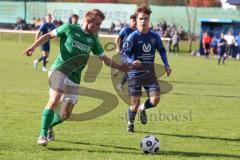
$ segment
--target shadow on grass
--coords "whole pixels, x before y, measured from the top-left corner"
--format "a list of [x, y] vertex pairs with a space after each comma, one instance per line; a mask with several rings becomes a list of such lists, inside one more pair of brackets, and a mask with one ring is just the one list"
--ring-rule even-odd
[[197, 138], [202, 139], [217, 140], [230, 141], [234, 142], [235, 140], [236, 142], [240, 141], [240, 138], [233, 139], [229, 138], [215, 137], [200, 136], [196, 135], [189, 135], [175, 134], [163, 133], [149, 132], [141, 131], [137, 131], [137, 133], [153, 134], [154, 135], [162, 135], [175, 137], [186, 138]]
[[[131, 147], [126, 147], [111, 145], [101, 144], [97, 144], [85, 142], [81, 142], [65, 141], [57, 141], [60, 142], [64, 142], [74, 144], [84, 145], [91, 146], [96, 146], [105, 147], [101, 149], [88, 149], [82, 148], [84, 149], [74, 148], [68, 148], [70, 147], [62, 148], [64, 147], [57, 148], [49, 147], [48, 150], [53, 151], [65, 151], [63, 152], [70, 151], [83, 151], [95, 153], [114, 153], [125, 154], [140, 155], [144, 155], [139, 149]], [[157, 155], [172, 156], [176, 156], [195, 157], [215, 157], [224, 158], [239, 159], [240, 157], [240, 156], [236, 155], [224, 154], [213, 153], [197, 152], [190, 152], [174, 151], [170, 151], [162, 150], [164, 151], [159, 151], [161, 152]], [[109, 150], [105, 148], [113, 148], [118, 150]], [[122, 150], [119, 150], [120, 149]]]
[[132, 150], [132, 151], [136, 150], [134, 151], [140, 151], [140, 149], [131, 147], [126, 147], [120, 146], [110, 145], [106, 144], [108, 145], [104, 144], [96, 144], [85, 142], [80, 142], [66, 141], [60, 141], [59, 139], [59, 142], [63, 142], [75, 144], [86, 145], [90, 146], [91, 144], [93, 146], [106, 147], [118, 149]]
[[229, 84], [215, 83], [211, 82], [213, 83], [209, 82], [204, 82], [206, 81], [201, 82], [189, 81], [170, 81], [168, 82], [175, 84], [173, 83], [178, 84], [188, 84], [188, 85], [192, 84], [195, 85], [193, 84], [200, 85], [205, 85], [206, 87], [206, 85], [221, 86], [239, 86], [239, 84]]
[[236, 96], [222, 95], [204, 95], [198, 94], [200, 95], [195, 94], [183, 93], [175, 92], [170, 93], [176, 95], [190, 96], [195, 95], [196, 96], [200, 96], [213, 97], [228, 98], [235, 98], [240, 99], [240, 96]]

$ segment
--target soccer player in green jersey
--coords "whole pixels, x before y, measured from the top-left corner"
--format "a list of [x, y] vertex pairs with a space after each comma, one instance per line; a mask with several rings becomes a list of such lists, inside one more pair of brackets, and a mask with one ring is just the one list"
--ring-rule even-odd
[[[40, 132], [40, 136], [38, 139], [38, 144], [41, 145], [46, 146], [48, 142], [54, 140], [52, 128], [54, 126], [61, 123], [70, 117], [73, 108], [76, 103], [78, 98], [76, 88], [79, 89], [79, 87], [73, 87], [75, 86], [79, 86], [80, 82], [81, 72], [86, 65], [90, 52], [92, 51], [94, 55], [98, 56], [106, 65], [119, 70], [126, 72], [127, 68], [125, 65], [120, 65], [116, 63], [106, 56], [102, 47], [97, 37], [97, 32], [99, 31], [101, 23], [105, 18], [104, 14], [98, 9], [94, 9], [88, 11], [84, 16], [83, 22], [81, 26], [77, 25], [65, 24], [46, 34], [42, 36], [34, 43], [28, 48], [24, 51], [23, 55], [31, 56], [35, 48], [53, 38], [60, 37], [60, 53], [56, 59], [49, 72], [50, 87], [49, 96], [49, 100], [43, 110], [42, 115], [41, 127]], [[54, 112], [59, 104], [61, 108], [60, 113]]]

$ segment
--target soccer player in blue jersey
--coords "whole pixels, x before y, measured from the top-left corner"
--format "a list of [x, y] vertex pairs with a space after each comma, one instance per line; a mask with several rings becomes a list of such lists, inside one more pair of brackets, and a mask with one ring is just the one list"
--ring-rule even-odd
[[[56, 28], [54, 24], [50, 21], [52, 21], [52, 17], [51, 14], [48, 14], [45, 18], [45, 22], [43, 22], [39, 29], [39, 30], [36, 35], [35, 40], [36, 41], [38, 40], [40, 36], [46, 34], [50, 32]], [[34, 69], [37, 69], [37, 66], [39, 62], [43, 61], [43, 64], [42, 71], [45, 72], [47, 71], [46, 65], [48, 56], [49, 56], [50, 48], [50, 41], [47, 42], [42, 45], [41, 46], [42, 55], [39, 59], [35, 60], [34, 61]]]
[[225, 64], [226, 56], [226, 50], [227, 42], [224, 38], [224, 33], [221, 33], [220, 37], [221, 36], [219, 41], [218, 42], [218, 63], [220, 66], [221, 62], [221, 58], [222, 60], [222, 64], [224, 65]]
[[[130, 22], [129, 26], [125, 27], [119, 32], [119, 36], [117, 38], [117, 50], [118, 54], [122, 55], [121, 52], [123, 44], [126, 40], [129, 35], [134, 31], [135, 31], [136, 27], [136, 16], [135, 14], [130, 16]], [[127, 82], [127, 74], [123, 74], [125, 75], [123, 76], [121, 81], [118, 85], [117, 88], [121, 91], [123, 89], [123, 85]], [[114, 74], [117, 74], [118, 72], [118, 70], [115, 70]]]
[[[128, 73], [128, 83], [129, 93], [131, 104], [128, 110], [128, 132], [134, 132], [134, 122], [136, 114], [139, 107], [140, 115], [140, 120], [142, 124], [146, 124], [147, 120], [146, 109], [154, 107], [159, 103], [160, 99], [160, 87], [157, 80], [154, 67], [155, 51], [156, 49], [159, 52], [165, 67], [166, 72], [168, 77], [170, 75], [171, 71], [163, 44], [158, 34], [150, 30], [149, 23], [150, 16], [151, 12], [150, 8], [146, 5], [140, 5], [136, 11], [137, 25], [137, 30], [130, 34], [127, 39], [123, 46], [123, 57], [122, 59], [123, 63], [128, 64], [131, 68]], [[141, 89], [143, 86], [149, 97], [144, 103], [140, 105], [140, 100], [142, 93]]]

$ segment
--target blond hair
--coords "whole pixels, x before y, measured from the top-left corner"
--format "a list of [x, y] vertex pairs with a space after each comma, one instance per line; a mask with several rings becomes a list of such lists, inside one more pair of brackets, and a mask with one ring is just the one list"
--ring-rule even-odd
[[84, 16], [84, 18], [92, 20], [96, 18], [98, 15], [103, 21], [105, 18], [105, 16], [103, 12], [98, 9], [94, 9], [87, 11]]

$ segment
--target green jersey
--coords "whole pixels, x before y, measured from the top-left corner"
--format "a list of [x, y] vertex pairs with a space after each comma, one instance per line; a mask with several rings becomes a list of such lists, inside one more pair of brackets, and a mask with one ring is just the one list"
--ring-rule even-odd
[[67, 75], [69, 79], [75, 83], [80, 84], [81, 77], [81, 73], [83, 69], [86, 65], [89, 57], [90, 52], [92, 51], [94, 55], [98, 55], [99, 56], [103, 55], [104, 51], [100, 43], [96, 34], [89, 34], [85, 32], [82, 30], [80, 25], [78, 25], [64, 24], [56, 29], [54, 32], [58, 38], [59, 36], [60, 38], [60, 53], [54, 63], [51, 67], [51, 70], [56, 70], [60, 71], [66, 75]]

